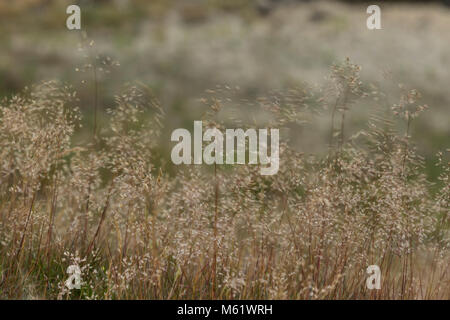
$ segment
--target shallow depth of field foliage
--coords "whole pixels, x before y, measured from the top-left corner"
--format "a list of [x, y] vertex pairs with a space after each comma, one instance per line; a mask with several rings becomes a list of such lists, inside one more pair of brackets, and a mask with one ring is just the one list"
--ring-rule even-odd
[[[239, 88], [215, 87], [201, 100], [209, 109], [203, 116], [204, 123], [221, 128], [271, 127], [281, 129], [280, 170], [275, 176], [261, 176], [257, 166], [171, 166], [159, 152], [165, 116], [164, 109], [150, 89], [140, 84], [126, 86], [116, 97], [100, 130], [94, 120], [94, 129], [81, 141], [73, 139], [82, 122], [75, 88], [55, 82], [40, 83], [0, 102], [0, 297], [35, 299], [415, 299], [449, 299], [449, 169], [447, 149], [439, 154], [440, 183], [434, 189], [423, 173], [423, 159], [415, 150], [411, 129], [422, 112], [434, 112], [421, 103], [419, 92], [402, 84], [400, 97], [388, 96], [375, 85], [360, 81], [361, 68], [347, 59], [331, 67], [329, 76], [320, 87], [305, 85], [271, 93], [253, 100], [239, 99]], [[291, 147], [291, 126], [308, 126], [315, 118], [328, 119], [329, 139], [325, 155], [300, 153]], [[370, 115], [365, 130], [354, 132], [347, 131], [346, 120], [356, 108], [368, 108]], [[381, 290], [366, 290], [366, 267], [373, 264], [380, 265], [382, 273]], [[68, 290], [64, 285], [69, 265], [78, 265], [82, 271], [82, 289]], [[248, 119], [240, 114], [245, 108]]]
[[[366, 6], [335, 1], [177, 0], [121, 0], [81, 1], [83, 33], [65, 29], [67, 0], [0, 0], [0, 299], [450, 299], [449, 261], [450, 139], [449, 112], [450, 10], [436, 1], [414, 5], [391, 1], [383, 1], [383, 30], [371, 32], [365, 28]], [[261, 176], [258, 165], [174, 166], [170, 159], [170, 132], [181, 127], [192, 130], [193, 120], [203, 120], [204, 128], [280, 128], [280, 170], [275, 176]], [[381, 290], [366, 289], [366, 269], [370, 264], [381, 267]], [[68, 266], [79, 265], [83, 282], [80, 290], [65, 287]]]

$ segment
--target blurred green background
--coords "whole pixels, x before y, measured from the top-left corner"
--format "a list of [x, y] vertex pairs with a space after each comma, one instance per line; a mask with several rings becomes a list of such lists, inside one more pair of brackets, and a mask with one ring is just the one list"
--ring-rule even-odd
[[[331, 65], [348, 57], [363, 68], [361, 73], [363, 82], [380, 84], [389, 94], [393, 104], [399, 100], [398, 83], [403, 83], [422, 92], [424, 102], [432, 108], [413, 125], [412, 134], [420, 153], [425, 156], [429, 178], [434, 181], [438, 172], [434, 165], [436, 152], [450, 148], [450, 11], [443, 1], [414, 2], [381, 1], [383, 30], [369, 31], [366, 27], [367, 3], [330, 1], [184, 0], [104, 0], [100, 1], [0, 0], [0, 96], [10, 96], [21, 91], [24, 87], [43, 80], [59, 79], [74, 86], [80, 98], [80, 106], [84, 113], [84, 127], [77, 133], [80, 139], [91, 132], [93, 103], [92, 71], [83, 72], [83, 66], [90, 61], [104, 65], [97, 76], [99, 95], [100, 127], [107, 127], [104, 111], [114, 105], [114, 97], [126, 83], [139, 81], [152, 88], [168, 115], [162, 148], [169, 148], [170, 131], [178, 127], [191, 128], [193, 119], [198, 119], [205, 108], [199, 101], [205, 94], [205, 90], [221, 85], [239, 86], [239, 98], [254, 99], [275, 90], [284, 90], [307, 83], [322, 85]], [[316, 119], [310, 127], [296, 130], [291, 140], [299, 150], [307, 153], [325, 151], [329, 125], [329, 115]], [[87, 39], [78, 31], [69, 31], [66, 27], [66, 9], [69, 4], [78, 4], [82, 11], [82, 29]], [[352, 132], [366, 125], [371, 109], [357, 103], [348, 122]]]

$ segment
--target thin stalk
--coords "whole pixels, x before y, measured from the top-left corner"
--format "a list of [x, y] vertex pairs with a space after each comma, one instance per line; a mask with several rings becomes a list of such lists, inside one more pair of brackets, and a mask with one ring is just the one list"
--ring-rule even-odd
[[218, 248], [217, 241], [217, 230], [218, 210], [219, 188], [217, 176], [217, 165], [215, 162], [214, 166], [215, 188], [215, 204], [214, 225], [214, 253], [212, 269], [212, 290], [211, 295], [212, 299], [215, 299], [216, 283], [216, 277], [217, 255]]
[[108, 194], [102, 213], [97, 229], [94, 235], [86, 252], [86, 256], [91, 252], [95, 243], [95, 241], [99, 234], [104, 221], [105, 220], [107, 211], [109, 206], [111, 194], [112, 192], [113, 183], [114, 179], [113, 180], [111, 183], [111, 185]]

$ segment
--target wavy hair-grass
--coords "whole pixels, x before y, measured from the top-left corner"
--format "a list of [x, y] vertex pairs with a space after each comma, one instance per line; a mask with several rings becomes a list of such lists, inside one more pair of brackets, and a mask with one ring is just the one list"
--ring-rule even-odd
[[[20, 95], [1, 101], [0, 109], [0, 298], [91, 299], [449, 299], [449, 219], [449, 166], [441, 156], [442, 189], [434, 194], [422, 171], [422, 160], [415, 152], [410, 130], [413, 121], [426, 107], [419, 104], [420, 96], [416, 90], [405, 91], [397, 104], [390, 106], [376, 88], [366, 93], [359, 77], [360, 68], [348, 61], [333, 67], [328, 88], [321, 90], [306, 88], [288, 91], [259, 99], [251, 105], [270, 115], [267, 126], [280, 128], [292, 123], [302, 124], [312, 117], [330, 117], [330, 141], [327, 155], [305, 155], [296, 151], [288, 141], [282, 141], [280, 148], [280, 171], [275, 176], [261, 176], [256, 166], [216, 167], [214, 173], [201, 167], [178, 167], [173, 175], [156, 165], [158, 141], [164, 120], [164, 112], [156, 98], [143, 86], [130, 87], [117, 97], [115, 107], [109, 110], [110, 120], [109, 127], [98, 132], [93, 142], [74, 146], [73, 135], [81, 118], [72, 89], [51, 81], [26, 90]], [[345, 130], [346, 117], [357, 104], [374, 106], [368, 128], [351, 136]], [[64, 285], [67, 267], [73, 264], [81, 266], [83, 284], [80, 290], [69, 290]], [[368, 290], [365, 286], [367, 265], [379, 265], [382, 272], [381, 290]], [[218, 113], [226, 107], [223, 99], [217, 98], [204, 119], [222, 126]], [[406, 130], [402, 133], [396, 130], [397, 120], [404, 121]]]

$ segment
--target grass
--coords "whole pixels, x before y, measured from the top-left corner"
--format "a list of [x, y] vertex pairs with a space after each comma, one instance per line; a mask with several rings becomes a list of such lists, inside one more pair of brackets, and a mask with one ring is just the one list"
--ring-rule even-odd
[[[427, 109], [417, 91], [403, 85], [400, 97], [389, 97], [376, 87], [363, 84], [360, 78], [360, 67], [347, 60], [332, 67], [328, 79], [320, 88], [307, 86], [261, 97], [255, 100], [231, 103], [225, 98], [235, 88], [215, 88], [203, 101], [212, 108], [202, 118], [210, 124], [223, 127], [229, 121], [241, 127], [274, 127], [288, 133], [292, 124], [305, 125], [314, 117], [329, 121], [329, 141], [326, 154], [303, 154], [295, 150], [288, 139], [282, 141], [280, 151], [280, 170], [276, 176], [261, 176], [256, 166], [225, 167], [179, 166], [168, 173], [168, 162], [158, 154], [165, 117], [164, 109], [149, 89], [142, 85], [128, 86], [116, 96], [114, 107], [108, 109], [108, 125], [95, 130], [81, 141], [74, 139], [82, 119], [75, 88], [54, 82], [46, 82], [26, 89], [18, 95], [3, 99], [0, 106], [0, 297], [6, 299], [370, 299], [449, 299], [449, 165], [445, 154], [439, 154], [441, 187], [434, 192], [424, 174], [423, 159], [416, 152], [411, 131], [418, 116]], [[346, 125], [354, 108], [369, 107], [371, 116], [365, 129], [350, 133]], [[379, 264], [382, 272], [381, 290], [366, 289], [366, 267]], [[83, 273], [81, 290], [64, 287], [69, 265], [78, 265]], [[243, 107], [260, 116], [257, 120], [247, 120], [238, 114]], [[85, 67], [96, 75], [97, 61]], [[232, 116], [224, 122], [222, 112]]]

